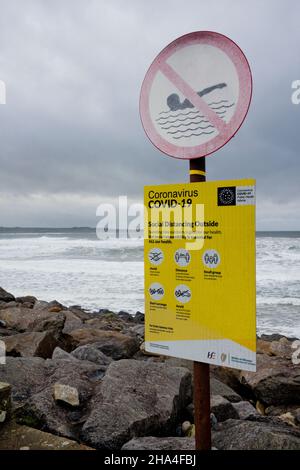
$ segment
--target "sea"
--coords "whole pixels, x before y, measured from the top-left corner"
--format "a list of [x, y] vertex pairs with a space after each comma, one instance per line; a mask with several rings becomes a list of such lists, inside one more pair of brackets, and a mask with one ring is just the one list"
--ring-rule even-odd
[[[18, 296], [33, 295], [42, 300], [50, 301], [55, 299], [68, 306], [79, 305], [91, 311], [107, 308], [116, 312], [123, 310], [133, 313], [144, 310], [143, 267], [143, 238], [126, 238], [119, 234], [119, 238], [97, 238], [95, 229], [88, 228], [51, 229], [47, 228], [0, 228], [0, 286]], [[279, 333], [287, 336], [300, 338], [300, 232], [257, 232], [256, 242], [257, 284], [257, 329], [259, 334]]]

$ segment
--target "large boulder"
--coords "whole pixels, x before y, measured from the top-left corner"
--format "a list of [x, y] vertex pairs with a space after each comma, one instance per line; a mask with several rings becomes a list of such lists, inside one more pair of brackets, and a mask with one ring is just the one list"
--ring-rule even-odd
[[0, 429], [0, 450], [75, 450], [94, 450], [86, 446], [64, 437], [59, 437], [27, 426], [21, 425], [11, 422]]
[[132, 438], [157, 433], [167, 435], [173, 433], [182, 410], [191, 400], [191, 373], [186, 369], [182, 368], [170, 367], [164, 364], [147, 363], [133, 360], [121, 360], [111, 364], [93, 401], [91, 414], [82, 428], [81, 437], [83, 441], [99, 449], [120, 449], [123, 444]]
[[[76, 367], [73, 361], [67, 360], [46, 360], [44, 363], [44, 379], [42, 385], [32, 393], [28, 392], [28, 398], [16, 409], [15, 414], [19, 423], [45, 430], [63, 436], [74, 439], [78, 439], [78, 433], [86, 419], [88, 415], [88, 405], [96, 387], [104, 373], [101, 368], [93, 364], [82, 361], [76, 361]], [[74, 409], [67, 403], [66, 396], [64, 400], [58, 398], [58, 394], [53, 392], [55, 384], [60, 384], [60, 390], [76, 389], [78, 396], [79, 405]]]
[[89, 328], [76, 329], [70, 333], [71, 336], [78, 345], [82, 345], [94, 343], [97, 343], [96, 347], [106, 355], [116, 360], [124, 358], [131, 358], [139, 349], [139, 342], [136, 337], [124, 334], [114, 331], [107, 331]]
[[245, 420], [237, 420], [231, 419], [217, 425], [217, 430], [213, 431], [213, 445], [220, 450], [300, 450], [300, 432], [293, 428], [277, 421], [262, 417], [258, 420], [253, 421]]
[[136, 451], [143, 450], [164, 450], [162, 451], [174, 450], [178, 451], [179, 450], [185, 451], [186, 450], [195, 450], [195, 439], [186, 437], [154, 437], [151, 436], [147, 437], [134, 438], [122, 446], [122, 450], [132, 450]]
[[235, 419], [239, 418], [238, 413], [231, 402], [230, 402], [225, 398], [219, 395], [212, 395], [211, 398], [211, 411], [215, 416], [216, 417], [218, 422], [224, 421], [231, 418]]
[[47, 377], [47, 371], [45, 367], [45, 360], [38, 357], [28, 357], [24, 358], [18, 357], [7, 357], [5, 366], [0, 364], [0, 381], [9, 383], [12, 387], [12, 398], [15, 404], [21, 404], [32, 395], [42, 390], [45, 385]]
[[0, 288], [0, 301], [5, 302], [10, 302], [15, 300], [15, 297], [10, 293], [5, 290], [1, 287]]
[[233, 403], [234, 403], [238, 402], [242, 400], [241, 396], [237, 393], [230, 387], [224, 383], [217, 379], [213, 377], [211, 377], [210, 384], [211, 395], [218, 395]]
[[20, 332], [25, 332], [33, 322], [34, 318], [32, 314], [32, 309], [27, 308], [22, 306], [11, 307], [13, 308], [0, 309], [0, 319], [5, 322], [7, 327], [14, 329]]
[[273, 357], [263, 354], [257, 354], [257, 373], [243, 371], [240, 374], [240, 380], [243, 385], [250, 389], [257, 399], [267, 405], [295, 404], [300, 403], [300, 366], [292, 364], [292, 361], [275, 356]]
[[83, 324], [82, 320], [74, 313], [71, 311], [65, 311], [64, 313], [65, 317], [65, 321], [63, 329], [63, 333], [66, 334], [70, 333], [72, 331], [77, 329], [82, 328]]
[[44, 358], [51, 358], [53, 351], [58, 344], [56, 339], [50, 332], [44, 331], [46, 332], [34, 332], [22, 333], [2, 338], [6, 346], [6, 353], [8, 356], [23, 357], [34, 356]]

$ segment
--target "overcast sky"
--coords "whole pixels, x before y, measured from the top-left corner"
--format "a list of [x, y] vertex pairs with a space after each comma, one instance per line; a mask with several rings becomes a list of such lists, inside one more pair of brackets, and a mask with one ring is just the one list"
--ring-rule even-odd
[[141, 83], [150, 64], [160, 50], [177, 37], [195, 30], [211, 30], [225, 34], [238, 43], [250, 62], [254, 80], [254, 95], [247, 119], [235, 138], [222, 149], [207, 158], [208, 180], [253, 177], [257, 179], [257, 229], [300, 230], [300, 107], [291, 103], [291, 82], [300, 78], [299, 29], [300, 3], [296, 0], [253, 0], [249, 2], [238, 0], [163, 0], [25, 0], [0, 0], [0, 77], [7, 85], [7, 105], [0, 105], [0, 226], [50, 226], [97, 225], [96, 208], [101, 202], [113, 200], [119, 195], [126, 195], [133, 200], [142, 200], [143, 185], [183, 182], [188, 178], [188, 163], [168, 157], [156, 150], [147, 138], [140, 123], [138, 105]]

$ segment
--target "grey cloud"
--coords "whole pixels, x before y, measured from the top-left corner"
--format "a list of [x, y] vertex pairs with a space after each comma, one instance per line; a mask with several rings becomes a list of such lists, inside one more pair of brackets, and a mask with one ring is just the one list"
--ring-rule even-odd
[[[209, 179], [252, 177], [257, 178], [260, 225], [264, 228], [274, 228], [276, 219], [280, 228], [299, 228], [299, 151], [300, 107], [291, 104], [291, 82], [300, 77], [300, 58], [297, 52], [300, 34], [297, 20], [300, 8], [296, 0], [289, 2], [289, 9], [283, 0], [252, 1], [250, 5], [236, 0], [188, 1], [170, 0], [164, 1], [118, 0], [54, 0], [50, 2], [34, 0], [23, 2], [11, 0], [1, 4], [0, 31], [0, 78], [7, 83], [7, 105], [0, 105], [0, 163], [1, 225], [34, 225], [61, 224], [94, 224], [95, 202], [121, 193], [140, 200], [144, 184], [157, 184], [187, 181], [188, 164], [165, 156], [155, 149], [144, 134], [139, 118], [138, 104], [140, 87], [147, 68], [160, 50], [176, 37], [194, 30], [217, 30], [233, 38], [244, 50], [252, 67], [254, 79], [254, 94], [250, 112], [240, 131], [229, 144], [207, 160]], [[78, 204], [72, 203], [66, 194], [81, 199], [88, 217], [78, 210]], [[18, 201], [18, 210], [12, 216], [13, 201]], [[35, 195], [41, 195], [37, 204]]]

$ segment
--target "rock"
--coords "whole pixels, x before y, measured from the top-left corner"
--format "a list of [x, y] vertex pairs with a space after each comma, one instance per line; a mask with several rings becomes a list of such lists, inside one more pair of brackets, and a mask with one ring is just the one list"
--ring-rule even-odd
[[61, 360], [59, 359], [65, 360], [69, 360], [75, 362], [76, 362], [77, 359], [74, 356], [60, 348], [61, 347], [56, 347], [54, 350], [52, 355], [52, 359], [57, 360]]
[[41, 318], [38, 315], [31, 325], [31, 330], [39, 332], [48, 331], [58, 340], [61, 336], [65, 321], [66, 318], [64, 312], [60, 311], [54, 316], [52, 312]]
[[9, 356], [22, 357], [35, 356], [43, 358], [51, 358], [53, 351], [57, 345], [57, 341], [50, 332], [30, 332], [28, 333], [22, 333], [7, 337], [4, 337], [3, 340], [6, 346], [6, 354]]
[[283, 337], [278, 341], [274, 341], [270, 343], [270, 353], [275, 356], [277, 356], [288, 359], [292, 359], [291, 358], [293, 351], [293, 350], [291, 346], [292, 342], [287, 339], [288, 338]]
[[267, 405], [295, 404], [300, 403], [300, 367], [294, 364], [289, 360], [278, 357], [271, 357], [264, 354], [257, 354], [257, 372], [255, 373], [245, 371], [240, 373], [240, 380], [242, 384], [249, 388], [258, 400]]
[[6, 357], [6, 365], [0, 365], [0, 381], [9, 383], [12, 387], [12, 398], [14, 402], [19, 404], [23, 402], [33, 394], [37, 393], [45, 387], [47, 372], [45, 366], [45, 360], [38, 357], [28, 357], [24, 358]]
[[219, 395], [212, 395], [211, 398], [211, 411], [215, 416], [216, 417], [218, 422], [225, 421], [226, 419], [233, 418], [238, 418], [238, 414], [231, 402], [230, 402], [225, 398]]
[[7, 302], [14, 301], [15, 299], [15, 297], [11, 294], [9, 293], [1, 287], [0, 288], [0, 301]]
[[296, 422], [295, 417], [291, 414], [293, 413], [288, 412], [287, 413], [280, 415], [279, 414], [279, 419], [286, 423], [287, 424], [295, 427], [296, 426]]
[[[89, 345], [89, 344], [81, 346], [80, 346], [73, 351], [72, 350], [71, 356], [79, 360], [83, 360], [98, 364], [99, 365], [108, 366], [111, 362], [111, 358], [110, 358], [104, 354], [101, 350], [97, 348], [98, 343], [93, 343], [95, 344]], [[100, 347], [102, 346], [100, 343]]]
[[220, 450], [300, 450], [300, 432], [295, 429], [285, 425], [276, 423], [267, 418], [260, 418], [262, 421], [255, 421], [235, 420], [231, 419], [217, 425], [218, 430], [213, 432], [213, 444]]
[[69, 312], [72, 313], [78, 318], [83, 321], [90, 319], [92, 316], [93, 315], [89, 312], [85, 311], [82, 307], [77, 305], [72, 305], [74, 306], [70, 306], [68, 309]]
[[[44, 370], [45, 376], [43, 384], [39, 391], [33, 393], [16, 409], [15, 414], [17, 421], [22, 424], [49, 431], [59, 435], [74, 439], [78, 439], [78, 433], [87, 417], [88, 411], [88, 403], [94, 393], [95, 388], [100, 381], [99, 371], [103, 376], [103, 372], [96, 365], [82, 361], [76, 361], [76, 367], [74, 367], [74, 362], [67, 360], [46, 360], [44, 363]], [[62, 406], [53, 399], [53, 387], [55, 383], [77, 389], [78, 393], [80, 406], [75, 409], [69, 406]]]
[[10, 336], [4, 337], [1, 339], [5, 342], [7, 356], [22, 357], [35, 356], [37, 357], [48, 358], [52, 356], [53, 351], [57, 344], [57, 342], [51, 333], [45, 332], [30, 332], [28, 333], [21, 333]]
[[49, 302], [38, 300], [34, 303], [33, 309], [36, 311], [45, 310], [49, 311], [48, 310], [49, 306]]
[[268, 416], [274, 417], [291, 412], [295, 417], [299, 411], [300, 413], [300, 406], [299, 404], [297, 405], [286, 405], [274, 406], [270, 406], [265, 409], [265, 414]]
[[262, 403], [258, 400], [256, 403], [256, 408], [257, 412], [261, 415], [265, 415], [265, 407], [263, 403]]
[[0, 382], [0, 424], [1, 424], [6, 421], [10, 414], [11, 406], [11, 385], [7, 383], [3, 382]]
[[282, 405], [280, 406], [271, 406], [266, 408], [265, 411], [266, 415], [269, 416], [273, 417], [277, 417], [293, 425], [299, 426], [300, 424], [300, 406], [298, 405]]
[[[234, 369], [227, 367], [210, 366], [210, 371], [211, 379], [215, 379], [224, 384], [230, 387], [231, 390], [236, 392], [236, 394], [241, 393], [240, 372], [238, 369]], [[212, 393], [218, 394], [223, 396], [222, 393], [214, 392]], [[224, 397], [227, 398], [229, 397]]]
[[150, 356], [159, 357], [159, 355], [151, 352], [147, 352], [145, 348], [145, 342], [142, 342], [139, 349], [140, 353], [145, 356]]
[[241, 396], [234, 391], [234, 390], [224, 383], [219, 380], [215, 378], [211, 377], [210, 386], [212, 396], [213, 395], [219, 395], [231, 402], [234, 403], [238, 402], [242, 400]]
[[293, 351], [291, 347], [292, 342], [287, 338], [282, 336], [275, 341], [266, 340], [258, 339], [257, 342], [257, 354], [266, 354], [270, 356], [278, 356], [283, 358], [290, 359]]
[[25, 332], [33, 321], [32, 310], [28, 308], [21, 306], [10, 308], [0, 310], [0, 319], [5, 322], [7, 327], [15, 329], [20, 332]]
[[32, 306], [30, 307], [31, 309], [37, 300], [37, 298], [33, 296], [29, 295], [25, 296], [18, 297], [14, 300], [19, 303], [24, 304], [26, 303], [26, 306]]
[[0, 450], [58, 450], [56, 451], [65, 450], [93, 450], [93, 449], [64, 437], [60, 437], [29, 427], [23, 425], [19, 425], [15, 423], [10, 423], [0, 428]]
[[144, 313], [137, 311], [134, 317], [134, 322], [139, 323], [144, 323], [145, 319], [144, 321], [145, 316]]
[[53, 313], [57, 313], [62, 311], [63, 309], [63, 307], [56, 305], [53, 306], [49, 308], [49, 312]]
[[246, 420], [250, 418], [252, 418], [258, 415], [257, 411], [253, 405], [247, 401], [241, 401], [237, 403], [233, 403], [233, 406], [236, 411], [238, 415], [238, 418], [242, 420]]
[[20, 332], [35, 331], [44, 331], [48, 330], [53, 331], [55, 336], [61, 333], [65, 319], [64, 313], [51, 313], [46, 309], [41, 309], [29, 308], [19, 305], [20, 306], [0, 310], [0, 319], [5, 322], [7, 327], [14, 329]]
[[108, 331], [89, 329], [78, 329], [71, 332], [70, 334], [78, 345], [97, 343], [97, 349], [101, 351], [106, 355], [116, 360], [124, 358], [131, 358], [139, 349], [139, 341], [134, 337], [125, 335], [121, 333], [113, 331]]
[[99, 449], [107, 449], [114, 450], [119, 448], [132, 437], [142, 436], [153, 433], [167, 434], [175, 431], [176, 423], [182, 410], [191, 400], [191, 375], [187, 369], [169, 367], [164, 364], [143, 362], [132, 360], [121, 360], [110, 364], [93, 401], [91, 414], [82, 428], [81, 437], [85, 442]]
[[122, 310], [118, 312], [118, 316], [123, 320], [126, 322], [132, 322], [134, 321], [133, 316], [129, 313], [125, 311], [122, 311]]
[[5, 328], [7, 327], [7, 323], [3, 320], [0, 320], [0, 327]]
[[80, 403], [79, 400], [79, 396], [78, 391], [75, 387], [71, 387], [71, 386], [58, 383], [54, 383], [54, 391], [53, 393], [55, 401], [60, 402], [62, 402], [73, 407], [78, 407]]
[[171, 450], [183, 450], [181, 451], [190, 450], [195, 450], [195, 438], [179, 437], [141, 437], [139, 438], [134, 438], [125, 444], [123, 446], [121, 450], [158, 450], [166, 451]]
[[62, 331], [64, 334], [68, 334], [74, 330], [81, 328], [82, 328], [83, 324], [82, 320], [74, 313], [71, 311], [64, 311], [65, 319], [64, 327]]
[[130, 328], [129, 331], [132, 332], [138, 336], [139, 336], [141, 343], [144, 339], [145, 329], [144, 324], [138, 324]]

